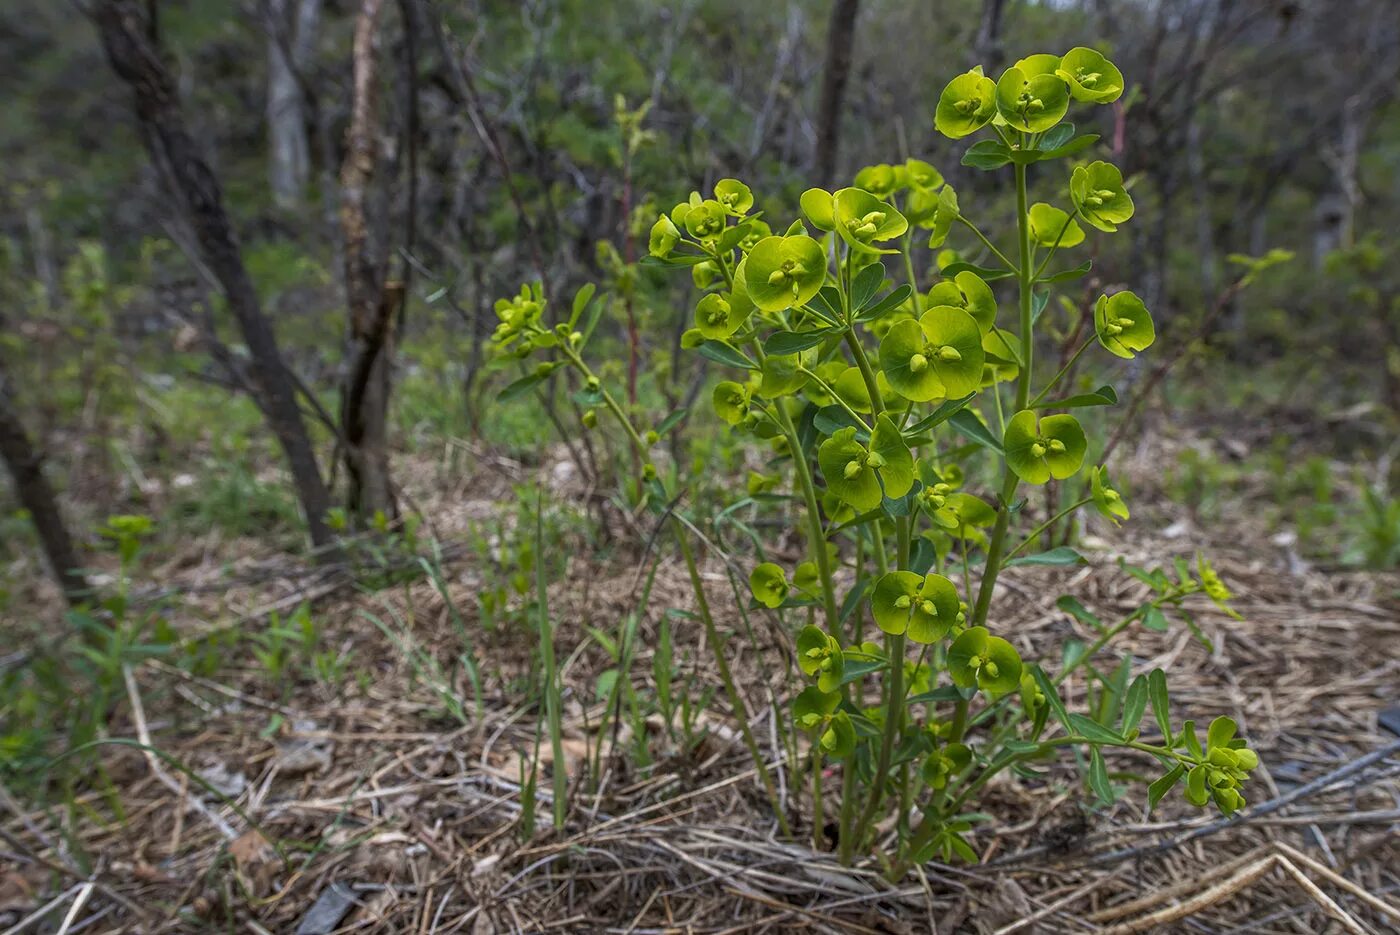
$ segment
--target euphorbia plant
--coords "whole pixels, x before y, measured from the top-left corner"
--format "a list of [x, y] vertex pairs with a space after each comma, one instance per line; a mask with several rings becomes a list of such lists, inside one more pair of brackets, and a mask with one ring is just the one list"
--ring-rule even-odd
[[[925, 161], [867, 167], [850, 187], [801, 195], [802, 218], [777, 231], [753, 212], [757, 202], [746, 184], [723, 179], [708, 201], [697, 193], [655, 222], [649, 264], [694, 270], [702, 291], [683, 345], [736, 372], [712, 392], [720, 419], [766, 444], [792, 475], [791, 499], [805, 528], [808, 555], [792, 572], [773, 562], [756, 563], [749, 580], [755, 607], [810, 618], [793, 640], [797, 664], [811, 683], [792, 700], [793, 728], [809, 736], [814, 842], [820, 847], [823, 768], [840, 764], [839, 850], [844, 860], [875, 850], [891, 874], [930, 857], [974, 859], [970, 830], [978, 792], [1005, 770], [1023, 771], [1068, 745], [1082, 750], [1086, 784], [1102, 800], [1118, 795], [1104, 762], [1104, 748], [1131, 751], [1162, 770], [1148, 792], [1152, 805], [1183, 779], [1187, 800], [1232, 813], [1244, 803], [1239, 788], [1257, 762], [1226, 718], [1211, 723], [1203, 746], [1192, 722], [1172, 723], [1162, 671], [1132, 675], [1129, 660], [1107, 675], [1093, 664], [1114, 637], [1134, 625], [1160, 629], [1192, 594], [1204, 593], [1228, 612], [1228, 592], [1205, 560], [1167, 572], [1128, 568], [1151, 588], [1151, 598], [1117, 623], [1102, 623], [1070, 596], [1060, 605], [1098, 633], [1092, 645], [1065, 645], [1061, 663], [1047, 668], [1020, 658], [1013, 633], [991, 613], [996, 580], [1008, 563], [1071, 564], [1084, 561], [1069, 548], [1022, 556], [1049, 524], [1088, 505], [1116, 524], [1129, 510], [1103, 469], [1088, 461], [1093, 443], [1071, 410], [1117, 402], [1111, 388], [1065, 396], [1067, 365], [1047, 378], [1037, 368], [1035, 331], [1055, 285], [1084, 276], [1090, 264], [1057, 268], [1056, 258], [1085, 241], [1085, 225], [1109, 234], [1131, 218], [1134, 206], [1119, 169], [1103, 161], [1079, 161], [1097, 139], [1064, 122], [1072, 103], [1111, 103], [1123, 92], [1123, 76], [1097, 51], [1023, 58], [994, 81], [976, 69], [950, 81], [936, 106], [935, 125], [953, 140], [986, 131], [965, 153], [964, 164], [990, 172], [1009, 167], [1016, 198], [1014, 245], [1002, 250], [965, 213], [953, 188]], [[1152, 317], [1132, 292], [1117, 292], [1094, 303], [1092, 332], [1070, 361], [1094, 348], [1130, 358], [1153, 344]], [[530, 347], [558, 349], [554, 365], [579, 367], [589, 393], [620, 418], [644, 458], [655, 438], [639, 434], [581, 361], [578, 301], [571, 320], [551, 330], [535, 324]], [[1089, 491], [1040, 525], [1028, 518], [1024, 488], [1055, 483]], [[1027, 178], [1032, 165], [1067, 161], [1058, 204], [1030, 204]], [[1080, 670], [1089, 674], [1083, 712], [1069, 710], [1058, 689]], [[514, 305], [503, 312], [507, 341], [521, 333]], [[673, 497], [643, 460], [658, 503]], [[1157, 733], [1145, 737], [1140, 726], [1151, 703]], [[1002, 304], [991, 284], [1013, 286]], [[965, 233], [966, 256], [949, 249]]]

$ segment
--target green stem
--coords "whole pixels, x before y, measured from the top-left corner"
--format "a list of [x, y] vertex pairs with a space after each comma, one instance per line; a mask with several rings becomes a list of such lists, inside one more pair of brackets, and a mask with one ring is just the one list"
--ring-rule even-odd
[[1006, 554], [1004, 561], [1009, 561], [1036, 539], [1039, 535], [1069, 514], [1092, 501], [1093, 497], [1086, 497], [1066, 507], [1044, 522], [1033, 529], [1019, 544]]
[[1028, 406], [1033, 407], [1047, 395], [1069, 371], [1090, 345], [1094, 342], [1095, 338], [1090, 338], [1076, 350], [1069, 360], [1034, 398], [1030, 400]]
[[[1008, 258], [970, 221], [960, 215], [958, 219], [973, 232], [992, 253], [1005, 264], [1008, 269], [1015, 269], [1016, 265]], [[1017, 168], [1023, 171], [1023, 167], [1018, 166]]]
[[822, 786], [822, 756], [819, 742], [814, 742], [811, 746], [811, 791], [813, 802], [812, 848], [816, 852], [823, 850], [824, 808]]
[[1057, 251], [1066, 232], [1070, 224], [1073, 223], [1078, 213], [1078, 209], [1076, 206], [1073, 211], [1069, 212], [1068, 216], [1049, 251], [1037, 268], [1035, 274], [1035, 279], [1039, 279], [1042, 274]]

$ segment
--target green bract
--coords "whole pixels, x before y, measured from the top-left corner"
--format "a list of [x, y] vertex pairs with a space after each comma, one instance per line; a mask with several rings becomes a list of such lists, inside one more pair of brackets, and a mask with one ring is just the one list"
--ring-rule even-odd
[[1093, 469], [1091, 473], [1091, 496], [1095, 506], [1101, 514], [1117, 525], [1120, 520], [1128, 520], [1129, 510], [1120, 493], [1109, 485], [1105, 467], [1100, 466]]
[[715, 184], [714, 191], [716, 200], [731, 214], [737, 217], [743, 217], [753, 208], [754, 200], [751, 191], [747, 185], [735, 179], [726, 178], [719, 181]]
[[880, 365], [892, 388], [906, 398], [918, 402], [971, 393], [980, 387], [984, 360], [981, 331], [976, 320], [965, 310], [950, 306], [940, 306], [926, 311], [918, 321], [904, 320], [893, 325], [880, 344]]
[[759, 309], [776, 312], [807, 303], [820, 289], [826, 278], [826, 258], [820, 244], [815, 240], [804, 235], [767, 237], [757, 243], [746, 257], [744, 279], [750, 299]]
[[808, 686], [793, 700], [793, 711], [794, 719], [801, 727], [811, 730], [825, 727], [827, 721], [838, 709], [840, 702], [840, 695], [835, 692], [822, 692], [817, 686]]
[[944, 177], [933, 165], [921, 160], [911, 158], [906, 160], [904, 167], [904, 176], [909, 186], [917, 191], [932, 192], [942, 187], [944, 183]]
[[902, 497], [912, 487], [914, 478], [912, 456], [899, 431], [887, 415], [882, 414], [877, 418], [869, 449], [856, 439], [856, 429], [852, 427], [840, 429], [820, 445], [818, 461], [830, 491], [857, 510], [864, 511], [879, 506], [886, 495], [892, 498]]
[[833, 198], [835, 230], [851, 248], [864, 253], [876, 253], [891, 252], [870, 245], [900, 236], [908, 230], [908, 223], [904, 216], [888, 204], [869, 192], [859, 188], [846, 188], [837, 192]]
[[1072, 174], [1070, 185], [1071, 199], [1081, 215], [1093, 226], [1105, 232], [1117, 231], [1117, 225], [1125, 222], [1132, 217], [1134, 209], [1133, 201], [1123, 185], [1121, 172], [1116, 166], [1102, 161], [1097, 161], [1085, 166], [1077, 167]]
[[931, 233], [927, 246], [932, 249], [942, 246], [951, 230], [953, 222], [960, 216], [960, 208], [955, 189], [950, 185], [946, 185], [940, 190], [930, 227]]
[[838, 641], [816, 626], [807, 626], [799, 632], [797, 640], [798, 664], [804, 675], [817, 678], [817, 688], [824, 692], [831, 692], [840, 687], [844, 665], [844, 656]]
[[748, 312], [744, 311], [737, 302], [731, 301], [731, 296], [714, 293], [710, 293], [703, 296], [697, 305], [695, 312], [696, 326], [707, 339], [722, 340], [735, 333], [747, 318]]
[[1002, 638], [992, 636], [985, 627], [971, 627], [963, 632], [948, 649], [948, 668], [955, 685], [961, 688], [978, 688], [995, 696], [1019, 689], [1022, 666], [1019, 655], [1011, 644]]
[[1044, 484], [1052, 478], [1065, 479], [1076, 473], [1082, 463], [1087, 445], [1082, 428], [1074, 417], [1066, 414], [1048, 416], [1037, 421], [1035, 411], [1021, 410], [1007, 423], [1003, 441], [1008, 466], [1024, 481], [1035, 484]]
[[853, 180], [856, 188], [865, 190], [881, 199], [887, 198], [901, 187], [900, 174], [895, 167], [888, 164], [881, 164], [873, 166], [868, 166], [858, 171]]
[[1068, 84], [1070, 92], [1076, 100], [1097, 103], [1109, 103], [1119, 98], [1124, 90], [1123, 76], [1120, 71], [1099, 52], [1085, 47], [1077, 47], [1064, 54], [1055, 73]]
[[[1247, 804], [1238, 787], [1249, 778], [1248, 773], [1258, 765], [1258, 756], [1246, 747], [1244, 741], [1236, 738], [1237, 724], [1230, 718], [1221, 716], [1215, 719], [1208, 728], [1206, 748], [1200, 754], [1201, 762], [1190, 769], [1187, 775], [1186, 798], [1194, 804], [1201, 807], [1212, 799], [1224, 814], [1231, 815]], [[1194, 727], [1187, 721], [1188, 747], [1200, 745], [1194, 741]]]
[[1132, 359], [1137, 351], [1141, 351], [1152, 345], [1155, 339], [1155, 330], [1150, 314], [1141, 300], [1133, 293], [1125, 291], [1109, 296], [1101, 296], [1094, 306], [1094, 320], [1096, 333], [1101, 346], [1120, 358]]
[[997, 85], [978, 68], [956, 77], [944, 88], [935, 111], [935, 125], [939, 132], [953, 139], [959, 139], [975, 132], [991, 120], [997, 110]]
[[1061, 57], [1053, 54], [1045, 53], [1037, 53], [1021, 59], [1014, 63], [1014, 67], [1020, 70], [1027, 79], [1045, 75], [1054, 75], [1060, 66]]
[[750, 392], [748, 387], [732, 381], [723, 381], [716, 385], [712, 394], [712, 402], [716, 412], [722, 420], [731, 425], [736, 425], [743, 421], [749, 414]]
[[960, 743], [953, 743], [937, 748], [929, 753], [921, 769], [922, 778], [934, 789], [945, 789], [949, 779], [959, 773], [969, 765], [972, 758], [970, 748]]
[[725, 229], [727, 211], [719, 201], [708, 200], [692, 206], [684, 214], [684, 224], [688, 233], [693, 237], [701, 240], [716, 239]]
[[827, 755], [838, 759], [848, 757], [854, 752], [856, 741], [855, 729], [847, 713], [839, 710], [830, 720], [828, 728], [820, 737], [820, 745]]
[[1050, 129], [1065, 116], [1069, 103], [1069, 92], [1064, 80], [1052, 74], [1029, 75], [1014, 66], [1003, 73], [996, 86], [996, 105], [998, 114], [1012, 127], [1025, 132], [1036, 133]]
[[1042, 247], [1070, 248], [1083, 242], [1086, 236], [1078, 223], [1065, 211], [1046, 203], [1038, 203], [1031, 206], [1029, 210], [1030, 231], [1032, 243]]
[[927, 294], [927, 304], [930, 308], [940, 306], [950, 306], [962, 308], [970, 314], [984, 334], [994, 326], [997, 313], [997, 304], [992, 290], [982, 278], [970, 270], [959, 271], [951, 280], [944, 280], [934, 285]]
[[657, 257], [664, 258], [669, 256], [680, 238], [680, 232], [674, 223], [669, 217], [662, 215], [652, 226], [649, 236], [648, 247], [650, 255]]
[[882, 631], [895, 635], [907, 633], [910, 639], [921, 644], [933, 643], [947, 635], [957, 621], [959, 602], [955, 586], [948, 578], [933, 573], [923, 577], [908, 571], [895, 571], [882, 576], [878, 581], [871, 599], [872, 614]]
[[785, 573], [781, 567], [773, 563], [762, 563], [754, 568], [750, 575], [749, 582], [752, 595], [758, 603], [770, 608], [778, 608], [786, 599], [790, 588]]

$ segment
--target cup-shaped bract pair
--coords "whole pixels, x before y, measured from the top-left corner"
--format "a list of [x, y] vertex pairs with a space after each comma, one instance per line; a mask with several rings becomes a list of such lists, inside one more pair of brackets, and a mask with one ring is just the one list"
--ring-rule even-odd
[[1105, 466], [1094, 467], [1091, 473], [1091, 496], [1096, 509], [1117, 526], [1121, 520], [1127, 520], [1130, 514], [1122, 495], [1110, 485]]
[[1094, 321], [1097, 338], [1103, 347], [1118, 357], [1132, 359], [1136, 353], [1152, 345], [1155, 340], [1155, 330], [1151, 315], [1140, 298], [1131, 292], [1123, 291], [1110, 296], [1102, 296], [1096, 301], [1094, 309]]
[[737, 332], [749, 319], [756, 307], [749, 295], [745, 274], [748, 261], [746, 257], [739, 263], [734, 276], [733, 288], [727, 292], [706, 294], [698, 301], [695, 313], [695, 326], [705, 338], [713, 340], [725, 340]]
[[771, 236], [762, 239], [753, 246], [744, 262], [743, 278], [749, 299], [759, 309], [770, 312], [779, 312], [794, 306], [800, 306], [811, 300], [824, 284], [827, 272], [826, 257], [819, 242], [808, 236], [799, 234], [788, 236]]
[[840, 428], [818, 448], [818, 460], [829, 491], [860, 512], [877, 508], [885, 497], [900, 498], [912, 488], [914, 479], [913, 458], [899, 430], [888, 416], [882, 413], [876, 420], [868, 448], [857, 439], [855, 427]]
[[932, 788], [939, 790], [946, 788], [949, 780], [968, 766], [972, 759], [970, 748], [960, 743], [950, 743], [932, 750], [927, 756], [921, 769], [922, 778]]
[[934, 285], [927, 294], [927, 307], [951, 306], [963, 309], [970, 314], [984, 334], [994, 327], [998, 307], [992, 289], [980, 276], [969, 270], [959, 271], [952, 279], [945, 279]]
[[653, 225], [650, 231], [648, 243], [649, 255], [663, 259], [670, 256], [676, 245], [680, 241], [681, 233], [671, 218], [666, 215], [662, 214]]
[[1087, 447], [1085, 435], [1077, 419], [1067, 414], [1051, 415], [1039, 420], [1033, 410], [1021, 410], [1006, 425], [1003, 442], [1007, 464], [1016, 475], [1028, 483], [1043, 484], [1053, 478], [1062, 480], [1074, 475], [1080, 469]]
[[736, 217], [743, 217], [751, 210], [754, 204], [754, 199], [750, 188], [738, 180], [730, 178], [718, 180], [714, 188], [715, 200], [722, 205], [729, 214]]
[[976, 391], [981, 384], [984, 355], [981, 330], [978, 323], [968, 311], [954, 306], [938, 306], [928, 310], [916, 321], [912, 319], [896, 322], [882, 339], [879, 350], [880, 365], [892, 388], [910, 401], [924, 402], [945, 397], [958, 397]]
[[980, 66], [951, 80], [942, 92], [935, 111], [935, 127], [943, 134], [953, 139], [959, 139], [974, 133], [988, 123], [997, 113], [998, 84], [984, 75]]
[[973, 627], [966, 630], [953, 642], [948, 651], [948, 669], [954, 684], [961, 688], [977, 688], [994, 695], [1001, 695], [1019, 688], [1022, 669], [1021, 659], [1013, 646], [1004, 639], [991, 635], [985, 627]]
[[704, 241], [717, 239], [725, 230], [728, 213], [724, 205], [714, 200], [705, 200], [697, 204], [691, 204], [684, 214], [684, 225], [688, 233], [695, 239]]
[[1124, 80], [1120, 70], [1098, 51], [1084, 47], [1076, 47], [1061, 57], [1055, 72], [1068, 86], [1070, 94], [1078, 101], [1103, 104], [1110, 103], [1118, 99], [1124, 91]]
[[804, 674], [817, 679], [817, 688], [824, 692], [834, 692], [841, 686], [844, 672], [844, 656], [839, 641], [818, 627], [809, 625], [800, 630], [797, 639], [798, 666]]
[[712, 393], [712, 402], [716, 413], [725, 423], [734, 426], [744, 422], [749, 415], [752, 393], [749, 386], [732, 381], [722, 381], [716, 385]]
[[877, 582], [871, 598], [872, 613], [880, 630], [893, 635], [907, 634], [909, 639], [916, 643], [929, 644], [944, 638], [958, 621], [960, 602], [953, 582], [942, 575], [930, 574], [924, 576], [908, 571], [895, 571], [883, 575]]
[[1028, 213], [1031, 242], [1036, 246], [1050, 248], [1071, 248], [1083, 242], [1085, 238], [1084, 232], [1072, 215], [1059, 208], [1047, 203], [1042, 202], [1031, 205]]
[[850, 248], [860, 253], [873, 254], [894, 253], [894, 250], [881, 248], [873, 245], [903, 235], [908, 229], [907, 219], [892, 206], [868, 191], [852, 187], [837, 191], [832, 199], [832, 216], [835, 231]]
[[779, 608], [787, 598], [790, 588], [784, 570], [775, 563], [765, 562], [755, 567], [749, 577], [750, 590], [755, 600], [760, 604], [771, 609]]
[[1077, 166], [1071, 175], [1070, 186], [1071, 201], [1089, 224], [1104, 232], [1115, 232], [1118, 226], [1131, 218], [1134, 212], [1134, 204], [1123, 183], [1121, 171], [1115, 166], [1103, 161], [1096, 161], [1086, 166]]
[[499, 321], [492, 338], [495, 343], [506, 348], [521, 335], [532, 329], [540, 327], [539, 323], [545, 306], [542, 290], [537, 286], [523, 285], [519, 294], [508, 299], [504, 298], [497, 300], [493, 306]]
[[1067, 113], [1070, 97], [1069, 88], [1064, 80], [1055, 74], [1028, 74], [1021, 68], [1014, 66], [1005, 71], [996, 84], [996, 104], [998, 113], [1012, 128], [1029, 133], [1040, 133], [1056, 125]]

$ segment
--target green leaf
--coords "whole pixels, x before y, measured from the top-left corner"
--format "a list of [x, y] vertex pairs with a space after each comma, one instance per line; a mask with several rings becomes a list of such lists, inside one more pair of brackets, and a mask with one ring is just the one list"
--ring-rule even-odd
[[1005, 563], [1004, 567], [1025, 566], [1060, 566], [1087, 565], [1088, 561], [1073, 548], [1066, 546], [1060, 546], [1045, 552], [1013, 558]]
[[596, 290], [596, 285], [590, 282], [585, 284], [577, 291], [573, 300], [569, 325], [570, 329], [573, 329], [588, 304], [591, 300]]
[[1079, 278], [1088, 273], [1092, 267], [1092, 260], [1087, 260], [1075, 267], [1055, 272], [1037, 279], [1037, 283], [1051, 284]]
[[964, 408], [952, 414], [947, 421], [960, 433], [966, 437], [999, 455], [1003, 453], [1002, 445], [991, 433], [989, 429], [972, 413]]
[[1148, 808], [1149, 814], [1161, 800], [1180, 780], [1186, 770], [1185, 764], [1178, 762], [1172, 769], [1149, 785], [1148, 794]]
[[867, 675], [887, 669], [889, 664], [886, 660], [857, 659], [848, 657], [844, 664], [844, 669], [840, 684], [845, 685], [862, 678]]
[[1057, 607], [1067, 613], [1086, 626], [1100, 633], [1105, 631], [1104, 625], [1100, 619], [1086, 608], [1078, 599], [1071, 595], [1063, 595], [1056, 602]]
[[1125, 740], [1121, 735], [1088, 717], [1077, 713], [1069, 713], [1069, 719], [1075, 732], [1096, 743], [1121, 744]]
[[744, 354], [725, 342], [710, 340], [706, 340], [698, 347], [698, 353], [708, 359], [724, 365], [741, 369], [758, 370], [758, 365]]
[[1131, 683], [1125, 695], [1122, 719], [1122, 729], [1125, 734], [1136, 730], [1139, 726], [1144, 715], [1148, 701], [1148, 681], [1145, 675], [1139, 674]]
[[1041, 160], [1047, 160], [1061, 158], [1078, 153], [1091, 146], [1100, 138], [1098, 134], [1086, 134], [1078, 137], [1066, 144], [1055, 149], [1041, 152]]
[[840, 429], [849, 427], [857, 429], [857, 438], [859, 439], [866, 434], [867, 427], [862, 424], [843, 407], [838, 405], [823, 407], [816, 412], [813, 419], [814, 424], [818, 431], [825, 435], [830, 436]]
[[544, 380], [549, 375], [535, 372], [516, 380], [501, 390], [497, 397], [500, 402], [508, 401], [519, 397], [528, 392]]
[[798, 332], [788, 331], [778, 331], [769, 336], [764, 343], [764, 350], [766, 354], [774, 356], [789, 356], [821, 344], [834, 329], [823, 328], [815, 330]]
[[863, 268], [855, 275], [850, 285], [852, 307], [856, 310], [862, 309], [877, 293], [885, 278], [885, 270], [882, 263], [877, 262]]
[[1003, 141], [992, 139], [979, 141], [969, 148], [962, 158], [961, 164], [987, 171], [991, 171], [1006, 165], [1012, 161], [1012, 153]]
[[1144, 612], [1143, 619], [1143, 625], [1148, 629], [1159, 632], [1166, 632], [1169, 628], [1169, 623], [1165, 615], [1160, 608], [1155, 605], [1149, 605]]
[[1043, 401], [1034, 405], [1034, 409], [1064, 409], [1116, 405], [1119, 400], [1115, 390], [1110, 385], [1104, 385], [1090, 393], [1080, 394], [1062, 399]]
[[988, 282], [1011, 277], [1015, 275], [1015, 271], [1001, 268], [982, 267], [968, 262], [958, 261], [943, 267], [940, 271], [943, 276], [953, 277], [962, 272], [971, 272]]
[[905, 431], [906, 436], [913, 436], [937, 426], [948, 420], [964, 408], [976, 397], [977, 393], [970, 393], [960, 398], [944, 401], [933, 413], [909, 427]]
[[1066, 708], [1053, 682], [1039, 666], [1034, 666], [1031, 671], [1033, 676], [1051, 711], [1059, 722], [1064, 726], [1067, 731], [1073, 732], [1074, 728]]
[[1068, 142], [1074, 135], [1076, 126], [1072, 123], [1060, 123], [1044, 133], [1037, 142], [1038, 148], [1044, 151], [1054, 150]]
[[1099, 747], [1091, 747], [1088, 777], [1090, 787], [1098, 798], [1100, 803], [1105, 805], [1110, 804], [1115, 800], [1115, 794], [1107, 772], [1106, 766]]
[[658, 435], [663, 437], [682, 422], [688, 414], [688, 408], [682, 407], [671, 412], [655, 429]]
[[904, 304], [913, 292], [909, 284], [901, 284], [878, 302], [858, 314], [856, 320], [864, 322], [877, 319]]
[[1154, 668], [1148, 675], [1148, 691], [1156, 722], [1166, 743], [1170, 743], [1173, 735], [1171, 727], [1168, 692], [1165, 674], [1161, 668]]

